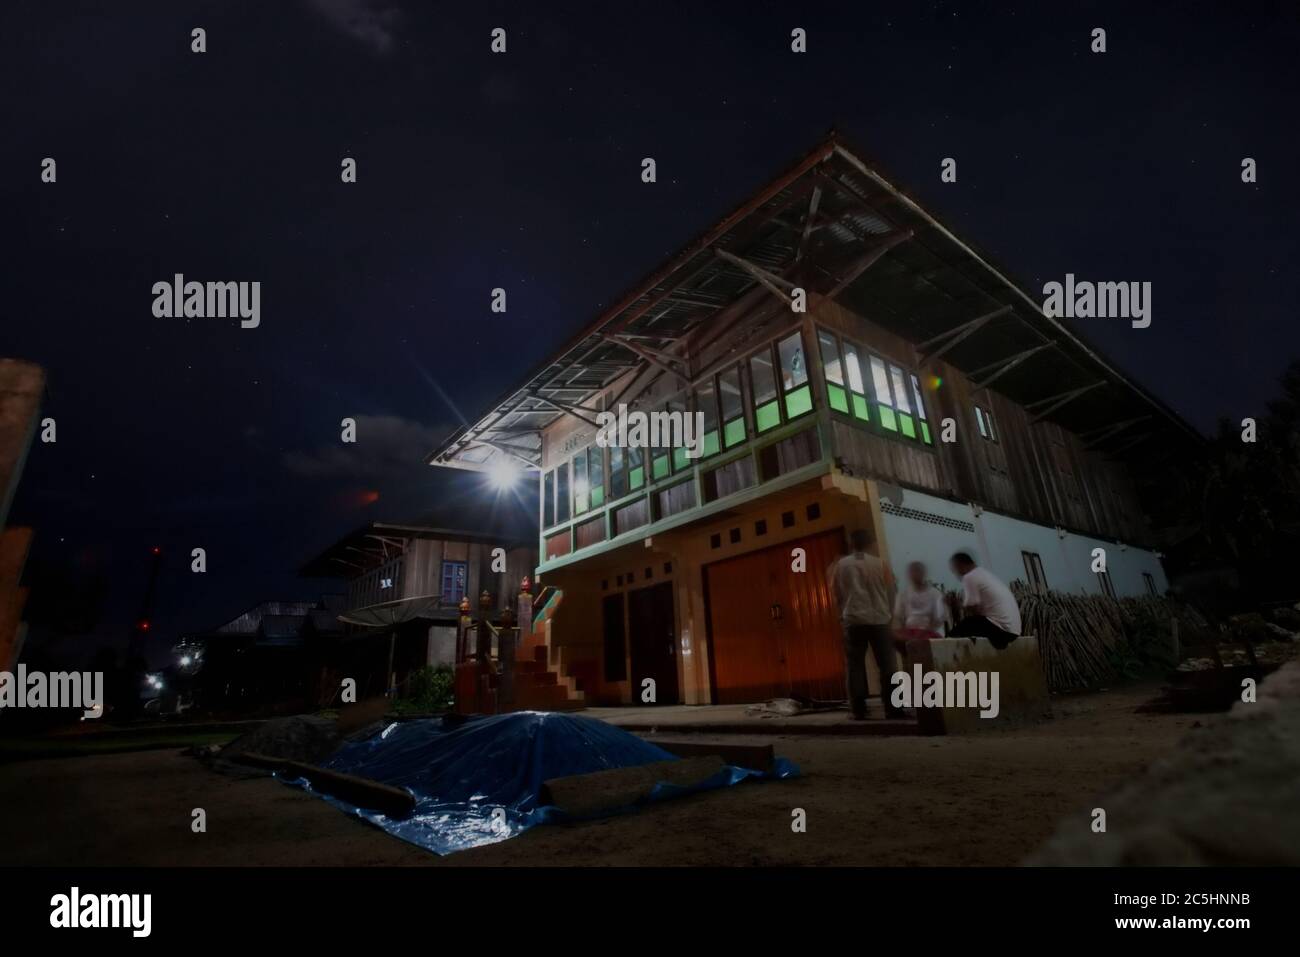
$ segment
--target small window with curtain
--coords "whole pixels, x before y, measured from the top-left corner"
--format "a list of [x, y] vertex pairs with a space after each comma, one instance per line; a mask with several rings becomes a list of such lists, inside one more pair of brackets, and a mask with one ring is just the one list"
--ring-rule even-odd
[[801, 332], [796, 332], [778, 343], [778, 355], [780, 363], [782, 393], [784, 398], [785, 416], [788, 421], [813, 411], [813, 405], [810, 386], [808, 382], [806, 359]]
[[457, 604], [465, 597], [467, 584], [467, 563], [459, 561], [443, 561], [441, 568], [441, 599], [444, 604]]
[[760, 434], [781, 424], [780, 407], [777, 397], [777, 387], [771, 352], [767, 348], [749, 358], [751, 388], [755, 426], [755, 431]]
[[991, 412], [978, 405], [975, 405], [975, 414], [980, 436], [989, 441], [993, 442], [997, 442], [997, 433]]
[[730, 448], [746, 441], [746, 432], [741, 371], [738, 365], [718, 375], [718, 391], [722, 420], [722, 443], [725, 448]]

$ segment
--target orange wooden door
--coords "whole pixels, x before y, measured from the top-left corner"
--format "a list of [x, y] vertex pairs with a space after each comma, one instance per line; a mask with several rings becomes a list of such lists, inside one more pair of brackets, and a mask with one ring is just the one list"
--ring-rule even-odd
[[[837, 615], [824, 577], [827, 566], [839, 555], [842, 532], [836, 531], [789, 542], [704, 567], [709, 623], [710, 670], [714, 703], [744, 703], [794, 695], [809, 698], [837, 700], [844, 698], [844, 671], [842, 641]], [[805, 573], [792, 571], [792, 549], [804, 548], [808, 559]]]
[[773, 619], [769, 555], [764, 551], [752, 553], [706, 566], [704, 570], [709, 615], [710, 671], [714, 703], [748, 703], [785, 695], [786, 680]]
[[[781, 588], [773, 597], [779, 606], [776, 619], [778, 642], [786, 662], [790, 695], [819, 700], [842, 700], [845, 696], [845, 682], [843, 640], [839, 617], [826, 577], [826, 570], [841, 553], [843, 533], [836, 531], [798, 540], [770, 553]], [[791, 571], [791, 550], [796, 547], [804, 548], [806, 555], [806, 572], [800, 573]]]

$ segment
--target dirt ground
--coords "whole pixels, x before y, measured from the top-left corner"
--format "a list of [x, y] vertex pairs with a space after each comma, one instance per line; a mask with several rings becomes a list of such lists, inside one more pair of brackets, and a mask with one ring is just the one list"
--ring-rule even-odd
[[[0, 764], [0, 865], [639, 865], [1007, 865], [1019, 863], [1069, 814], [1087, 828], [1091, 799], [1137, 773], [1198, 722], [1221, 721], [1222, 717], [1135, 713], [1158, 689], [1148, 686], [1054, 700], [1054, 719], [1024, 730], [986, 731], [966, 738], [789, 736], [771, 738], [777, 753], [798, 763], [804, 776], [792, 781], [752, 783], [660, 804], [639, 813], [577, 825], [537, 827], [515, 839], [442, 858], [393, 838], [298, 790], [269, 779], [232, 780], [173, 750]], [[191, 832], [192, 809], [207, 813], [207, 833]], [[794, 808], [807, 812], [807, 833], [791, 832]]]

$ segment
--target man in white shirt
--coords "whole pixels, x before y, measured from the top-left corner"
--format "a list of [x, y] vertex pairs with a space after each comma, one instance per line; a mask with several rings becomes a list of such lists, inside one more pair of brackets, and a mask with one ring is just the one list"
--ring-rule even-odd
[[999, 651], [1008, 646], [1020, 633], [1021, 619], [1016, 600], [1010, 590], [987, 569], [979, 568], [968, 553], [958, 552], [952, 556], [951, 567], [962, 583], [964, 616], [949, 633], [951, 637], [986, 637]]
[[883, 703], [886, 717], [901, 717], [901, 711], [893, 706], [886, 690], [891, 677], [898, 668], [890, 626], [895, 586], [891, 572], [881, 559], [867, 552], [871, 539], [867, 531], [859, 529], [851, 533], [852, 553], [837, 560], [828, 568], [828, 581], [840, 614], [845, 643], [847, 692], [853, 719], [866, 719], [867, 674], [865, 657], [869, 646], [874, 655], [881, 674]]
[[942, 636], [942, 630], [948, 622], [948, 616], [941, 592], [927, 581], [927, 569], [923, 563], [913, 561], [907, 567], [908, 582], [896, 597], [894, 612], [895, 625], [900, 629], [899, 638], [936, 638]]

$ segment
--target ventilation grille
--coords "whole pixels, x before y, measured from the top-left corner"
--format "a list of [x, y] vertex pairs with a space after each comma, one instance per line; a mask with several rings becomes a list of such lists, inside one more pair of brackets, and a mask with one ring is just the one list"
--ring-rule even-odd
[[882, 499], [880, 506], [883, 513], [935, 525], [956, 529], [970, 533], [975, 533], [975, 527], [973, 523], [928, 512], [896, 505]]

